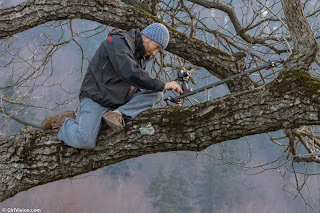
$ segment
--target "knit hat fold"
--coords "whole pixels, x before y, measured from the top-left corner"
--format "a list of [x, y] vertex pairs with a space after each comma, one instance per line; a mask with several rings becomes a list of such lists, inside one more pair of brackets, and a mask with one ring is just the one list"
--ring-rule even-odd
[[145, 29], [141, 31], [141, 34], [147, 37], [152, 40], [161, 45], [164, 50], [167, 46], [169, 41], [169, 32], [166, 26], [160, 23], [153, 23], [145, 28]]

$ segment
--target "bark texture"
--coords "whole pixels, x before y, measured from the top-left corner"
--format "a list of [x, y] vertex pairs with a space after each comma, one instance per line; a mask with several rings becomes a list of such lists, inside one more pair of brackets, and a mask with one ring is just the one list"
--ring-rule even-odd
[[281, 0], [282, 5], [285, 16], [286, 22], [291, 33], [291, 36], [294, 43], [295, 49], [300, 51], [303, 54], [307, 53], [314, 48], [314, 44], [316, 44], [316, 40], [315, 39], [314, 34], [311, 29], [304, 14], [304, 11], [300, 0]]
[[[49, 21], [79, 18], [94, 21], [111, 26], [127, 30], [134, 28], [138, 28], [142, 29], [154, 22], [163, 22], [159, 19], [143, 10], [126, 5], [120, 5], [115, 1], [97, 1], [75, 0], [30, 0], [15, 7], [7, 8], [0, 11], [0, 39], [8, 37], [36, 26], [40, 25]], [[170, 40], [166, 50], [183, 58], [198, 66], [204, 67], [215, 76], [218, 78], [223, 79], [240, 72], [240, 68], [233, 57], [197, 39], [191, 38], [171, 27], [167, 26], [170, 33]], [[241, 91], [254, 88], [252, 82], [248, 77], [243, 77], [227, 84], [231, 92]]]
[[[276, 80], [263, 87], [252, 89], [252, 83], [247, 77], [230, 83], [231, 91], [251, 90], [231, 94], [206, 103], [184, 108], [178, 107], [171, 107], [149, 110], [141, 114], [136, 120], [129, 122], [124, 131], [114, 135], [109, 129], [103, 131], [99, 137], [97, 147], [91, 150], [81, 150], [68, 147], [61, 142], [56, 140], [56, 133], [37, 130], [30, 127], [23, 128], [17, 135], [0, 139], [0, 202], [19, 192], [35, 186], [85, 173], [127, 159], [151, 153], [185, 150], [200, 151], [213, 144], [250, 135], [268, 132], [286, 128], [294, 128], [304, 125], [315, 125], [320, 123], [320, 114], [318, 110], [320, 106], [320, 81], [306, 74], [310, 65], [315, 59], [318, 48], [309, 25], [303, 14], [303, 10], [299, 0], [281, 0], [288, 24], [295, 46], [295, 52], [286, 64], [287, 70], [282, 72]], [[124, 29], [128, 29], [136, 27], [143, 28], [154, 21], [162, 22], [147, 12], [124, 5], [120, 5], [114, 1], [56, 0], [35, 0], [26, 2], [11, 8], [0, 10], [0, 38], [5, 38], [52, 20], [79, 18], [86, 19]], [[169, 27], [171, 38], [168, 48], [169, 51], [186, 59], [192, 63], [206, 68], [219, 78], [225, 78], [240, 71], [233, 57], [196, 39], [191, 38]], [[200, 3], [206, 6], [205, 1], [192, 1]], [[227, 7], [226, 12], [233, 14]], [[220, 6], [212, 3], [211, 6]]]
[[80, 150], [69, 147], [56, 139], [56, 133], [42, 131], [27, 127], [21, 130], [19, 134], [0, 140], [0, 202], [24, 190], [42, 184], [92, 171], [123, 160], [151, 153], [188, 150], [193, 151], [200, 151], [213, 144], [220, 143], [227, 140], [236, 139], [248, 135], [258, 134], [286, 128], [294, 128], [303, 125], [320, 124], [320, 114], [318, 110], [320, 106], [320, 81], [296, 71], [283, 73], [279, 79], [268, 86], [244, 92], [231, 94], [213, 101], [189, 107], [171, 107], [149, 110], [143, 113], [135, 120], [128, 123], [124, 131], [114, 135], [109, 129], [102, 131], [97, 143], [97, 148], [90, 150]]
[[294, 53], [290, 57], [289, 61], [285, 65], [285, 69], [299, 69], [303, 71], [307, 72], [311, 64], [315, 60], [317, 53], [318, 55], [319, 48], [313, 33], [304, 14], [303, 7], [300, 0], [281, 0], [282, 5], [285, 16], [286, 22], [288, 26], [294, 45]]

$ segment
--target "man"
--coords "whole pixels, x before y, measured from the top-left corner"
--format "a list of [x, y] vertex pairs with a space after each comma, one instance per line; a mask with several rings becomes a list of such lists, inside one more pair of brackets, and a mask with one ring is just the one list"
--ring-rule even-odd
[[102, 118], [110, 128], [117, 132], [121, 131], [125, 125], [123, 117], [129, 119], [133, 119], [142, 112], [152, 107], [162, 99], [164, 90], [172, 90], [181, 93], [183, 92], [178, 83], [174, 82], [165, 83], [159, 79], [154, 79], [145, 71], [146, 63], [150, 60], [150, 56], [155, 56], [160, 50], [165, 49], [169, 41], [169, 33], [167, 28], [161, 23], [155, 23], [150, 25], [140, 32], [140, 29], [133, 29], [129, 31], [115, 30], [110, 33], [108, 38], [103, 42], [89, 63], [89, 65], [80, 90], [80, 108], [78, 121], [76, 121], [74, 112], [66, 112], [62, 114], [49, 117], [42, 122], [42, 129], [59, 129], [58, 139], [63, 141], [68, 145], [76, 148], [89, 149], [95, 146], [97, 137], [102, 123]]

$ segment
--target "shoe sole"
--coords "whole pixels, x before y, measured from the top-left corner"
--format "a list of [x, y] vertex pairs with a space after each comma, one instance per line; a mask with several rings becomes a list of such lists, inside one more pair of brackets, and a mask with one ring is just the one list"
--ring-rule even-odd
[[46, 130], [50, 129], [54, 129], [56, 128], [46, 127], [48, 128], [44, 127], [48, 124], [47, 123], [51, 122], [51, 120], [55, 118], [56, 116], [59, 121], [59, 117], [61, 117], [63, 115], [68, 115], [70, 117], [75, 119], [76, 117], [75, 113], [72, 111], [67, 111], [65, 112], [60, 115], [53, 115], [46, 118], [41, 124], [41, 129]]
[[106, 119], [103, 115], [103, 118], [106, 123], [113, 131], [117, 133], [118, 132], [122, 131], [123, 130], [123, 126], [121, 125], [119, 125], [113, 122], [107, 118]]

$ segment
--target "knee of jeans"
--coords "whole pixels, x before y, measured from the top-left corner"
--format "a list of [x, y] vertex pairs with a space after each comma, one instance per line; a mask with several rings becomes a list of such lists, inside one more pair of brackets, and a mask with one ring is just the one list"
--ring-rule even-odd
[[156, 95], [157, 98], [156, 99], [155, 104], [159, 103], [163, 98], [163, 92], [157, 92]]
[[83, 149], [89, 149], [94, 148], [96, 144], [96, 140], [93, 138], [87, 136], [81, 135], [76, 135], [77, 142], [76, 147], [76, 148]]

